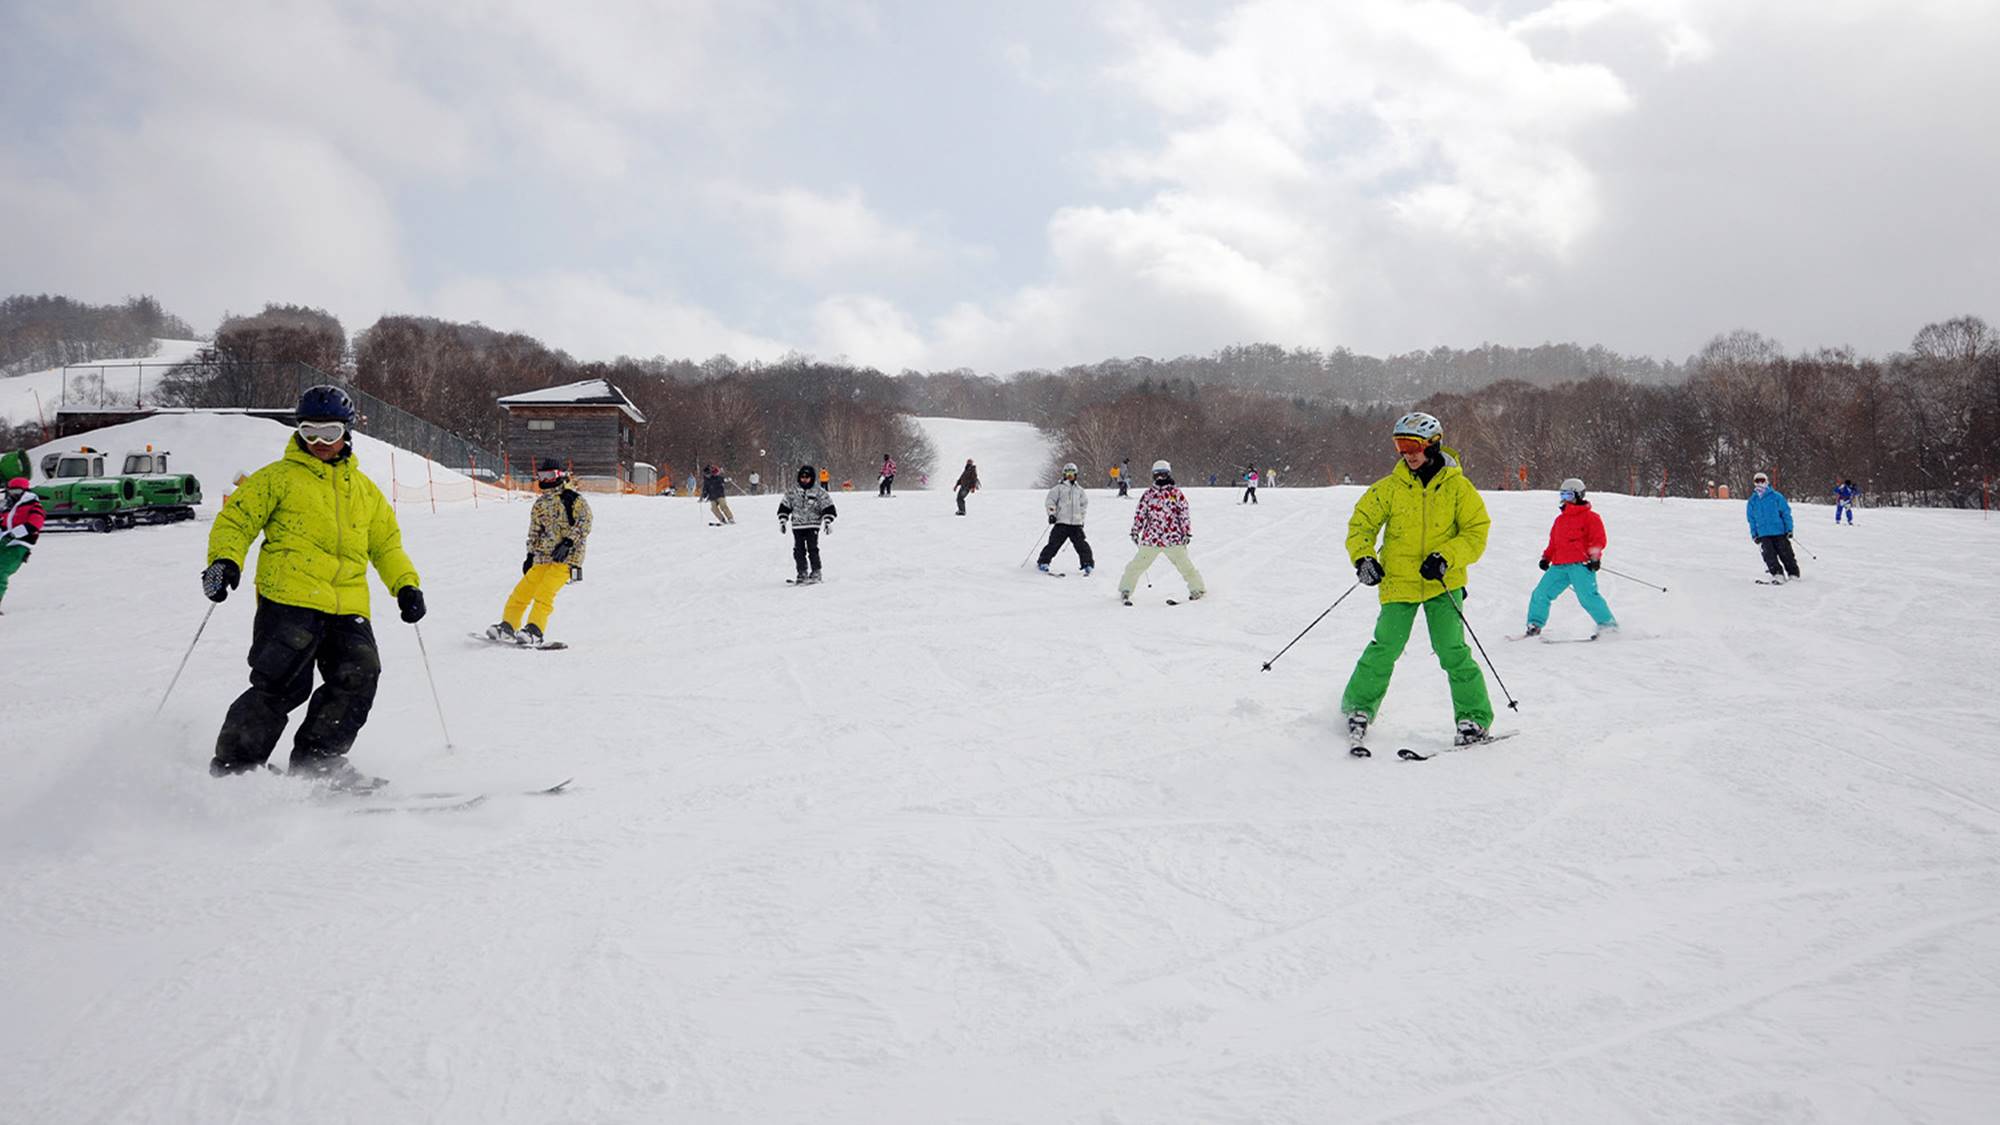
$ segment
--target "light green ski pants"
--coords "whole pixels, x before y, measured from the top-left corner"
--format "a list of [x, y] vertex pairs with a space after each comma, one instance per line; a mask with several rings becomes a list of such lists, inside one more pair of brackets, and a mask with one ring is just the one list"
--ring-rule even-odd
[[1205, 593], [1205, 587], [1202, 577], [1192, 564], [1185, 544], [1165, 547], [1139, 546], [1134, 558], [1124, 571], [1119, 583], [1120, 593], [1128, 595], [1133, 592], [1138, 582], [1159, 555], [1164, 553], [1188, 585], [1190, 594]]
[[[1488, 728], [1495, 717], [1484, 677], [1465, 638], [1458, 614], [1445, 598], [1461, 596], [1455, 592], [1439, 595], [1422, 603], [1432, 647], [1449, 680], [1455, 720], [1471, 719]], [[1357, 663], [1342, 695], [1342, 713], [1364, 712], [1373, 720], [1390, 683], [1395, 664], [1409, 640], [1419, 602], [1390, 602], [1381, 606], [1374, 634]]]

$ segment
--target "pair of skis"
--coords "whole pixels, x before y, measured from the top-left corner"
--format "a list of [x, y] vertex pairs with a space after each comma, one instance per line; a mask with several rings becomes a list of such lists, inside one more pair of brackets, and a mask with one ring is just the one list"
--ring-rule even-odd
[[[1399, 748], [1396, 752], [1397, 759], [1405, 761], [1427, 761], [1441, 754], [1475, 748], [1510, 738], [1519, 732], [1509, 731], [1497, 734], [1489, 734], [1479, 741], [1461, 746], [1453, 746], [1426, 754], [1408, 747]], [[1364, 745], [1350, 746], [1349, 752], [1352, 757], [1365, 759], [1373, 757], [1373, 752]]]
[[471, 638], [494, 646], [535, 651], [562, 651], [569, 647], [566, 641], [544, 641], [539, 644], [523, 644], [513, 639], [491, 637], [482, 632], [470, 633]]
[[[358, 801], [368, 802], [352, 810], [357, 814], [415, 813], [423, 814], [464, 811], [482, 806], [495, 796], [507, 794], [438, 791], [396, 795], [385, 794], [380, 787], [368, 791], [340, 795]], [[553, 796], [567, 792], [575, 778], [567, 778], [553, 785], [514, 792], [518, 796]]]

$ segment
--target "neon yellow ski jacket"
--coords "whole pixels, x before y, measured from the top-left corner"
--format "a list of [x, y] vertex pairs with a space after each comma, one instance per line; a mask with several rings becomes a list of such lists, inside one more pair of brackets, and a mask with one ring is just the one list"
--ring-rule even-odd
[[[1346, 547], [1352, 564], [1373, 554], [1386, 573], [1379, 587], [1380, 602], [1422, 602], [1449, 589], [1463, 589], [1467, 580], [1467, 568], [1484, 554], [1491, 520], [1476, 487], [1466, 478], [1453, 451], [1441, 448], [1447, 462], [1425, 486], [1400, 459], [1390, 474], [1370, 485], [1350, 517]], [[1418, 571], [1423, 559], [1433, 552], [1441, 554], [1449, 565], [1443, 584], [1421, 578]]]
[[376, 485], [360, 471], [351, 451], [331, 465], [319, 460], [292, 439], [282, 458], [252, 474], [233, 492], [214, 521], [208, 543], [208, 560], [228, 559], [242, 567], [250, 545], [263, 533], [254, 582], [259, 595], [272, 601], [334, 614], [369, 616], [369, 594], [366, 572], [371, 561], [391, 592], [419, 584], [419, 576], [401, 544], [400, 529], [392, 507]]

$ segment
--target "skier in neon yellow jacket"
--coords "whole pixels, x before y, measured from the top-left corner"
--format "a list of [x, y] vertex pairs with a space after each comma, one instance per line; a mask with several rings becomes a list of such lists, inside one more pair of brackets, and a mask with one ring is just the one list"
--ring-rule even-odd
[[1376, 627], [1345, 688], [1341, 706], [1347, 717], [1351, 745], [1360, 746], [1379, 708], [1421, 605], [1433, 648], [1450, 682], [1458, 746], [1485, 741], [1494, 715], [1484, 677], [1466, 642], [1456, 603], [1462, 600], [1469, 566], [1482, 557], [1491, 521], [1477, 490], [1461, 470], [1455, 452], [1443, 446], [1441, 424], [1430, 414], [1411, 412], [1398, 421], [1393, 434], [1401, 461], [1366, 491], [1351, 515], [1346, 547], [1360, 582], [1380, 587], [1381, 606]]

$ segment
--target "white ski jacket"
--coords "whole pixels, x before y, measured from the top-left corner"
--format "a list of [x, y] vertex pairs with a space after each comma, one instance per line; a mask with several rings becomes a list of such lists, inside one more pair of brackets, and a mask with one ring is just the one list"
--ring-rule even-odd
[[1048, 491], [1044, 502], [1047, 512], [1055, 517], [1058, 524], [1081, 525], [1085, 522], [1088, 500], [1087, 492], [1080, 484], [1069, 482], [1060, 482]]

